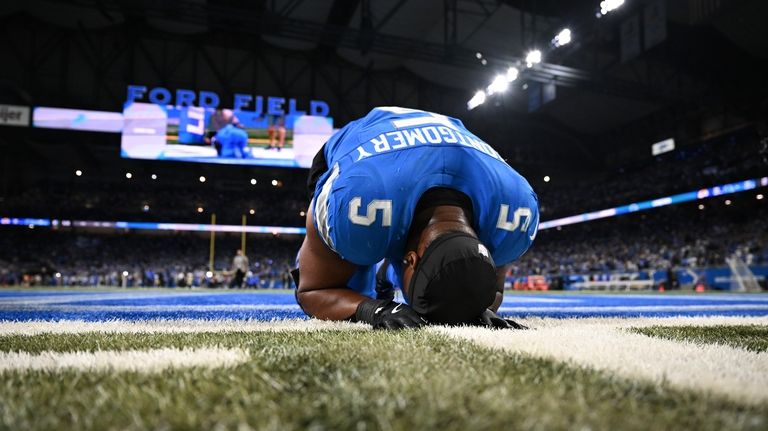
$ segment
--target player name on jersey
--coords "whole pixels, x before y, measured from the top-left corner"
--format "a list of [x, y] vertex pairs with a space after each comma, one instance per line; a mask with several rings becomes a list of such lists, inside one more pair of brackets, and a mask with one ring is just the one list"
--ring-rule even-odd
[[451, 127], [431, 125], [407, 129], [405, 128], [384, 133], [372, 138], [367, 142], [357, 147], [358, 155], [357, 161], [373, 155], [401, 149], [418, 145], [439, 145], [443, 144], [454, 145], [462, 145], [476, 149], [500, 161], [505, 161], [490, 145], [473, 136]]

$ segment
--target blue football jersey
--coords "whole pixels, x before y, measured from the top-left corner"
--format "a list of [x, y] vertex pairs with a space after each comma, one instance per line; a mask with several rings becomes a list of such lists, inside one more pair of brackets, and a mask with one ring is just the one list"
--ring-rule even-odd
[[429, 189], [439, 187], [454, 189], [468, 195], [473, 205], [473, 226], [480, 240], [489, 250], [497, 266], [504, 265], [517, 259], [529, 248], [537, 233], [539, 218], [537, 197], [528, 182], [505, 162], [492, 147], [467, 130], [459, 120], [430, 112], [396, 107], [378, 107], [362, 118], [350, 123], [335, 134], [326, 144], [324, 150], [329, 169], [318, 181], [313, 200], [314, 224], [325, 244], [344, 259], [361, 266], [373, 265], [386, 257], [397, 265], [404, 255], [407, 237], [416, 206], [421, 196]]

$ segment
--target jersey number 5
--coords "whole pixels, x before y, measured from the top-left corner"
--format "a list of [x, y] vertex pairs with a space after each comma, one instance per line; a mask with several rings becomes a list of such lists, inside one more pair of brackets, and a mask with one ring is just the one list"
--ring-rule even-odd
[[509, 215], [509, 205], [502, 204], [500, 208], [499, 219], [498, 217], [497, 228], [509, 231], [515, 231], [519, 229], [523, 232], [527, 231], [532, 221], [533, 217], [531, 209], [527, 207], [520, 207], [515, 210], [513, 214], [512, 221], [508, 221]]
[[366, 214], [361, 216], [359, 213], [359, 209], [362, 205], [362, 197], [355, 197], [350, 201], [349, 208], [349, 219], [354, 224], [366, 226], [372, 225], [376, 220], [378, 214], [378, 210], [382, 210], [382, 227], [387, 227], [391, 226], [392, 220], [392, 200], [382, 200], [374, 199], [367, 205]]

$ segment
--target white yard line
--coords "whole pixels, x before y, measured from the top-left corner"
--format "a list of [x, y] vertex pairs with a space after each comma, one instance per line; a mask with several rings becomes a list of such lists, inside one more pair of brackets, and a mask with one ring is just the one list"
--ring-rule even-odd
[[317, 320], [290, 319], [269, 321], [227, 319], [223, 320], [202, 320], [190, 319], [168, 320], [156, 320], [132, 321], [115, 320], [111, 321], [93, 322], [80, 320], [0, 322], [0, 336], [17, 335], [32, 335], [48, 333], [63, 334], [74, 334], [91, 332], [112, 333], [191, 333], [214, 332], [248, 332], [271, 331], [305, 331], [328, 330], [369, 330], [368, 325], [345, 322], [333, 322]]
[[[620, 377], [668, 384], [676, 388], [711, 392], [737, 401], [751, 404], [768, 402], [768, 353], [757, 353], [727, 346], [674, 341], [640, 335], [626, 330], [632, 327], [665, 326], [768, 325], [768, 317], [713, 316], [709, 317], [620, 318], [586, 318], [566, 319], [530, 318], [518, 320], [534, 329], [526, 331], [497, 330], [469, 327], [435, 327], [428, 329], [459, 339], [469, 340], [482, 346], [537, 357], [541, 357], [608, 372]], [[178, 333], [225, 332], [371, 330], [368, 325], [345, 322], [293, 319], [268, 322], [235, 320], [170, 320], [88, 322], [84, 321], [66, 321], [0, 322], [0, 336], [97, 332], [104, 333]], [[0, 355], [0, 367], [7, 367], [7, 363], [20, 363], [23, 354], [14, 352]]]
[[483, 346], [510, 352], [551, 359], [575, 365], [609, 372], [620, 377], [664, 383], [676, 388], [710, 392], [741, 402], [752, 404], [768, 402], [768, 352], [757, 353], [722, 345], [700, 344], [662, 339], [629, 332], [625, 328], [658, 325], [671, 326], [694, 325], [720, 325], [749, 324], [768, 325], [768, 317], [719, 317], [711, 318], [697, 317], [693, 318], [622, 319], [528, 319], [523, 322], [537, 329], [525, 331], [503, 331], [465, 327], [461, 328], [437, 327], [433, 330], [455, 338], [469, 340]]
[[151, 373], [173, 368], [200, 367], [210, 368], [231, 367], [245, 362], [250, 359], [247, 351], [240, 349], [208, 348], [189, 349], [162, 348], [147, 350], [107, 351], [83, 352], [59, 352], [47, 351], [37, 354], [31, 354], [24, 352], [0, 352], [0, 372], [7, 371], [64, 371], [68, 370], [85, 371], [125, 371]]

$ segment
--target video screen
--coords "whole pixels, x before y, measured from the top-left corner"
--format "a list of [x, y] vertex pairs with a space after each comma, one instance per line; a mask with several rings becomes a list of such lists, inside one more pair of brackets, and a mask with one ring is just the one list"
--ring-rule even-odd
[[247, 165], [309, 168], [315, 154], [334, 132], [332, 118], [306, 115], [265, 115], [253, 112], [210, 108], [165, 106], [149, 103], [131, 103], [126, 106], [123, 113], [124, 120], [121, 143], [121, 155], [125, 158]]
[[35, 107], [33, 111], [33, 127], [42, 128], [62, 129], [86, 131], [105, 132], [120, 132], [123, 127], [123, 115], [118, 112], [111, 112], [74, 109], [68, 109], [49, 107]]

